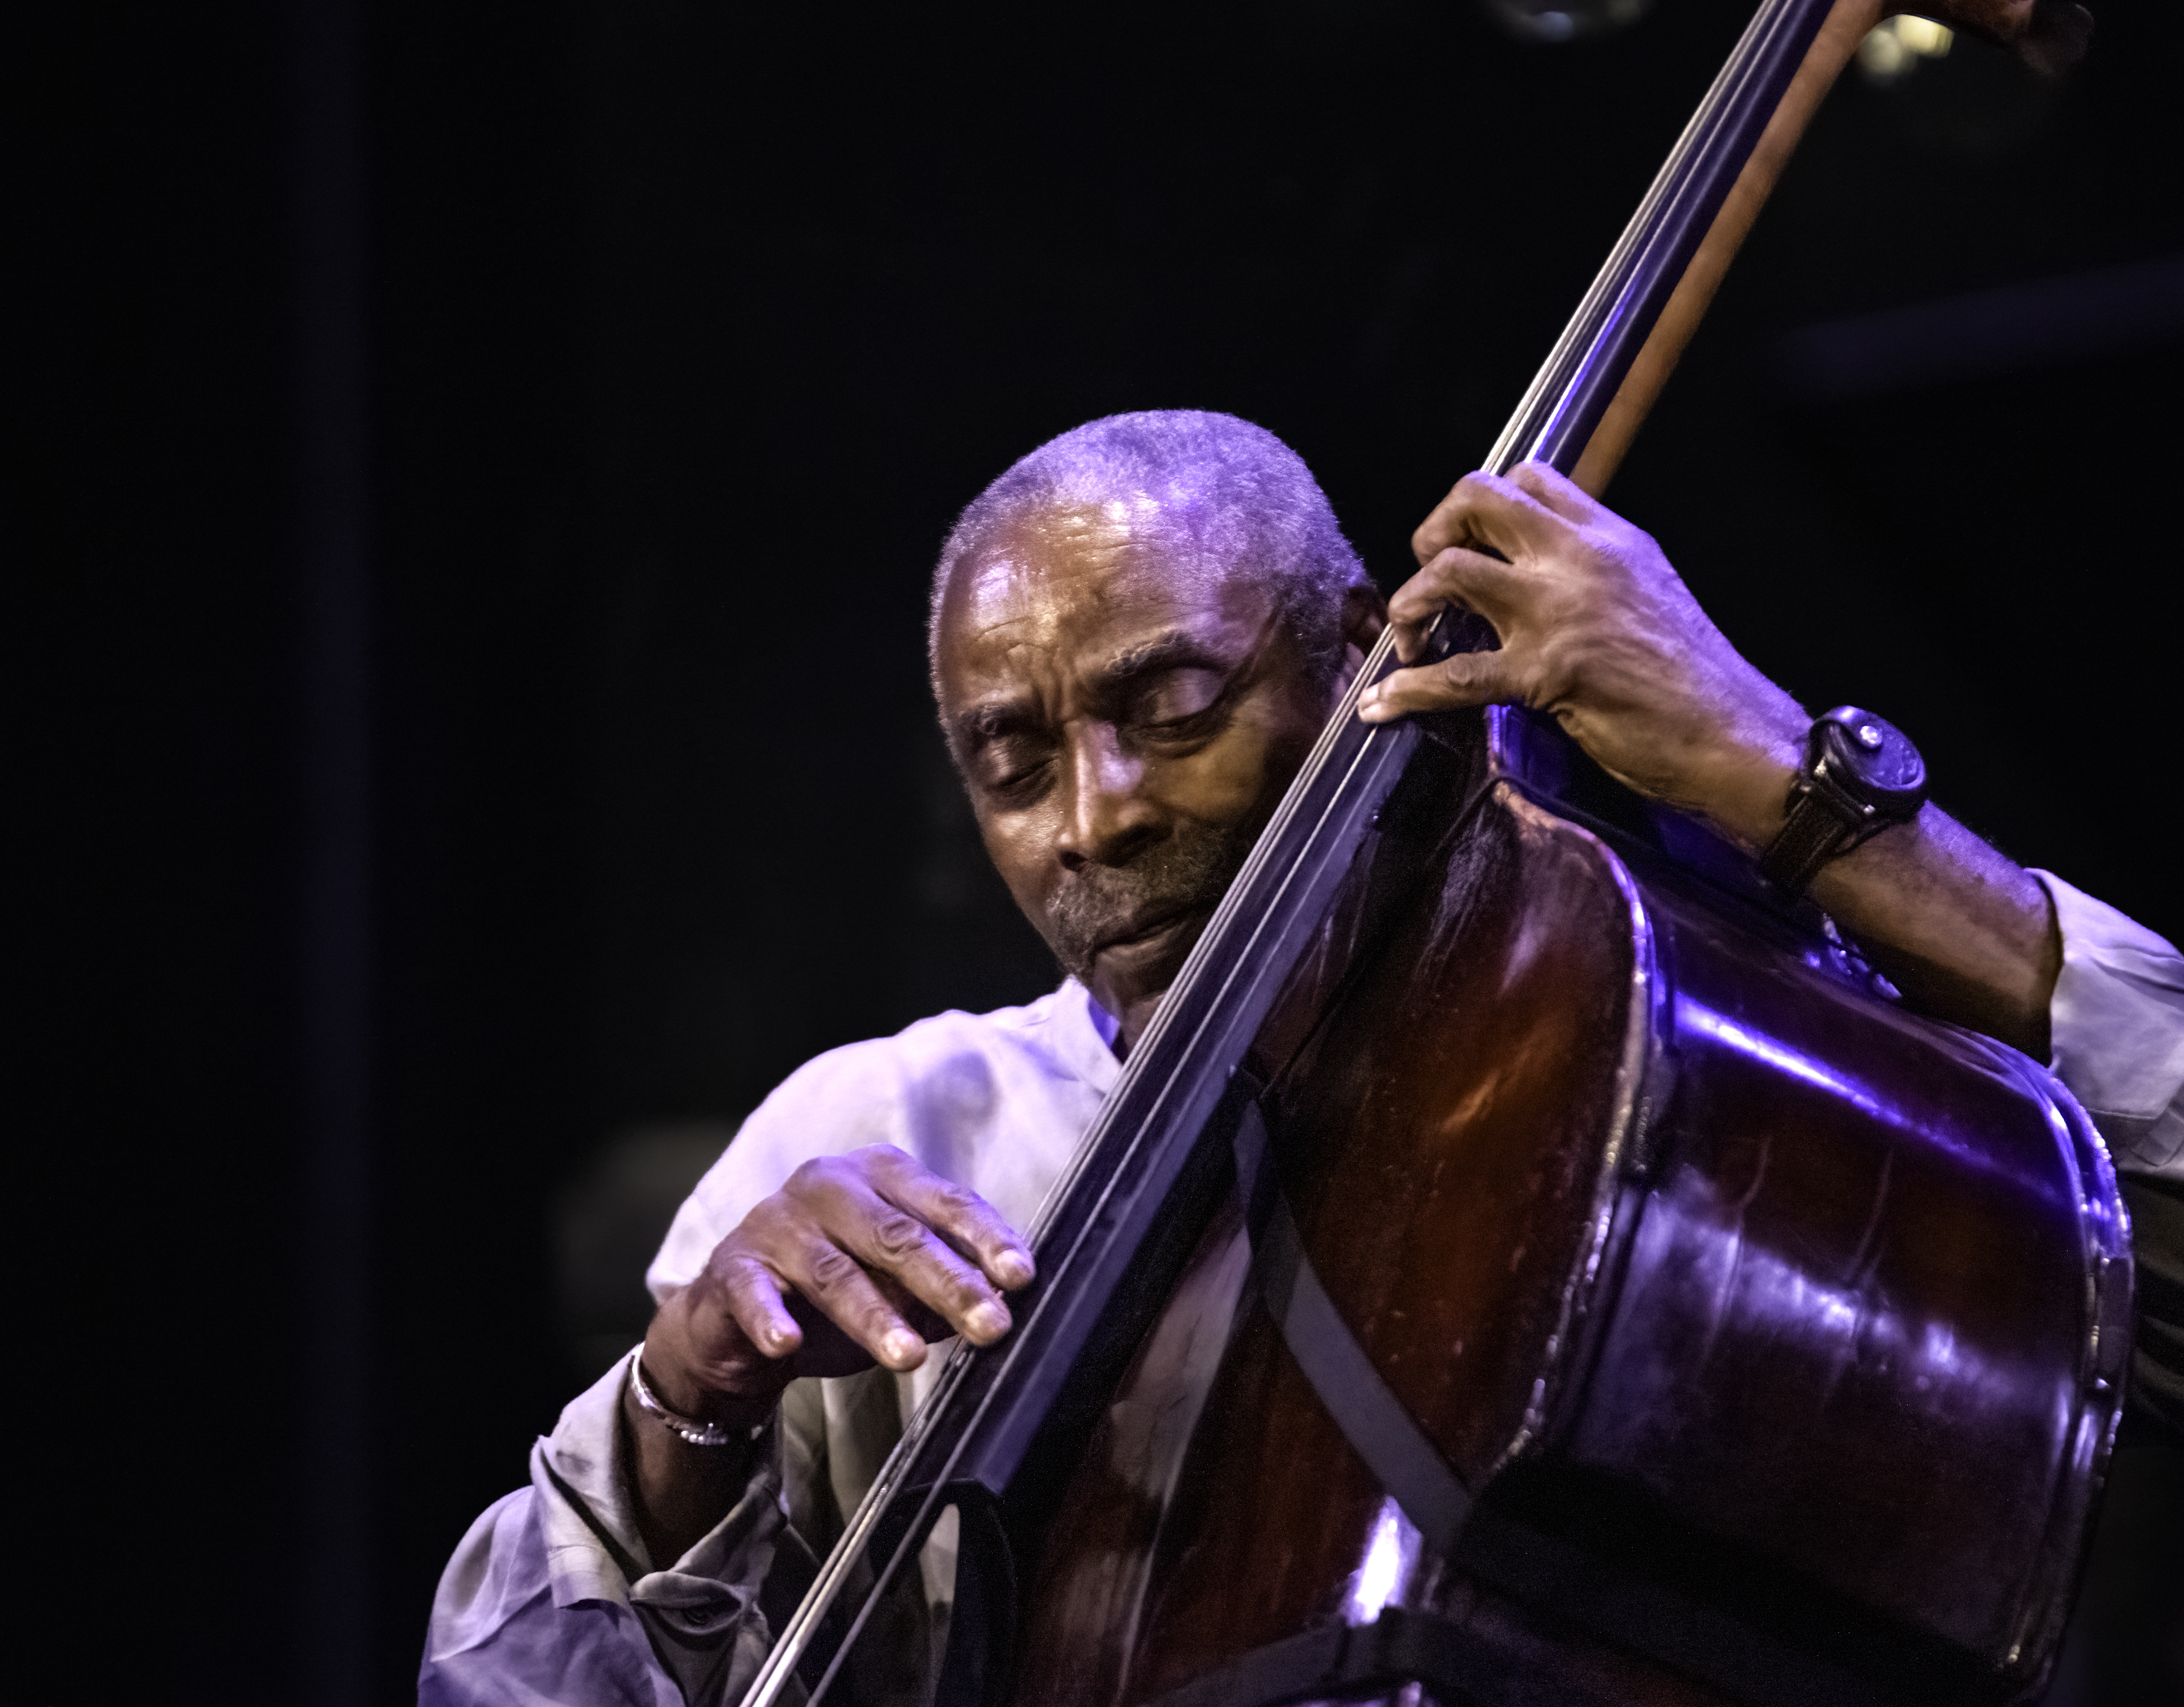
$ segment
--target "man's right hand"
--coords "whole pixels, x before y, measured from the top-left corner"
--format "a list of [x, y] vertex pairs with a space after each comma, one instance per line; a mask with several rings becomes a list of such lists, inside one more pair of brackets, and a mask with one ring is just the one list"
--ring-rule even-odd
[[927, 1341], [957, 1333], [981, 1346], [999, 1339], [1011, 1325], [1002, 1293], [1026, 1286], [1034, 1272], [1027, 1245], [984, 1198], [931, 1172], [896, 1147], [879, 1145], [805, 1162], [715, 1248], [702, 1274], [657, 1312], [644, 1350], [647, 1378], [664, 1404], [688, 1416], [719, 1421], [759, 1421], [792, 1378], [845, 1375], [878, 1364], [904, 1372], [924, 1362]]

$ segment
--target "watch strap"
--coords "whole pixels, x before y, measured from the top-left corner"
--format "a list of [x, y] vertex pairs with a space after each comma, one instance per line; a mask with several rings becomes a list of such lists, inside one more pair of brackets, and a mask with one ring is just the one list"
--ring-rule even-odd
[[1828, 759], [1816, 724], [1812, 757], [1790, 788], [1789, 815], [1760, 859], [1760, 874], [1786, 895], [1802, 895], [1817, 871], [1838, 854], [1846, 854], [1878, 830], [1887, 830], [1890, 822], [1828, 773]]
[[1789, 815], [1760, 859], [1760, 875], [1788, 895], [1804, 895], [1804, 887], [1827, 861], [1851, 830], [1840, 809], [1818, 788], [1801, 788], [1789, 807]]

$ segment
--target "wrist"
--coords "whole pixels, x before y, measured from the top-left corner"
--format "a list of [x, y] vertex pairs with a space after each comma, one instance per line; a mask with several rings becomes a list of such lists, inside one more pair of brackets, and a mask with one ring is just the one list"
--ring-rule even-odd
[[1792, 786], [1797, 775], [1810, 720], [1792, 702], [1765, 716], [1751, 718], [1712, 742], [1687, 773], [1680, 803], [1704, 817], [1716, 830], [1755, 858], [1774, 840], [1784, 823]]
[[1761, 874], [1782, 894], [1799, 896], [1823, 867], [1886, 830], [1911, 822], [1926, 802], [1927, 785], [1923, 759], [1907, 737], [1883, 718], [1854, 705], [1838, 706], [1814, 721], [1780, 831], [1758, 859]]
[[[1731, 668], [1695, 669], [1680, 691], [1680, 709], [1655, 720], [1659, 785], [1639, 788], [1703, 820], [1747, 854], [1756, 858], [1780, 831], [1811, 726], [1811, 717], [1792, 696], [1737, 659]], [[1642, 759], [1632, 768], [1642, 776], [1646, 766]]]
[[1751, 856], [1756, 857], [1771, 843], [1785, 822], [1788, 799], [1797, 772], [1795, 753], [1771, 748], [1741, 753], [1721, 766], [1708, 795], [1702, 798], [1702, 809], [1713, 826]]
[[702, 1422], [738, 1427], [757, 1424], [771, 1414], [789, 1376], [785, 1368], [752, 1355], [756, 1369], [720, 1365], [699, 1354], [700, 1339], [691, 1320], [696, 1287], [685, 1288], [656, 1313], [638, 1353], [644, 1383], [661, 1405], [679, 1415]]
[[710, 1450], [733, 1448], [741, 1453], [755, 1443], [769, 1420], [762, 1415], [754, 1419], [737, 1418], [734, 1421], [709, 1421], [673, 1410], [651, 1390], [641, 1346], [629, 1365], [625, 1392], [641, 1416], [688, 1446]]
[[638, 1530], [649, 1560], [660, 1565], [679, 1560], [743, 1498], [754, 1475], [760, 1468], [766, 1418], [738, 1427], [663, 1416], [640, 1398], [642, 1349], [621, 1384], [619, 1432], [631, 1483]]

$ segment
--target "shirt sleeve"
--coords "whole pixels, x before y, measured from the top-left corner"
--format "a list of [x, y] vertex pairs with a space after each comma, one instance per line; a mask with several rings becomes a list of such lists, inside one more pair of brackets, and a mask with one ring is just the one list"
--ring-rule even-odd
[[696, 1277], [718, 1244], [759, 1202], [777, 1191], [802, 1162], [823, 1155], [840, 1154], [877, 1143], [910, 1148], [905, 1141], [900, 1071], [888, 1039], [844, 1046], [816, 1058], [792, 1074], [745, 1120], [727, 1149], [683, 1201], [645, 1277], [655, 1298], [663, 1304]]
[[2051, 1004], [2052, 1066], [2093, 1118], [2110, 1147], [2132, 1226], [2137, 1308], [2128, 1426], [2158, 1426], [2170, 1439], [2184, 1441], [2184, 959], [2167, 941], [2047, 872], [2035, 871], [2052, 898], [2063, 943], [2064, 962]]
[[2048, 872], [2034, 871], [2053, 900], [2064, 957], [2050, 1006], [2052, 1066], [2106, 1137], [2121, 1174], [2184, 1182], [2184, 958], [2169, 942]]
[[533, 1488], [525, 1487], [488, 1509], [459, 1544], [443, 1576], [432, 1610], [418, 1680], [418, 1707], [538, 1707], [542, 1702], [579, 1700], [601, 1707], [682, 1707], [675, 1683], [654, 1658], [637, 1615], [625, 1600], [599, 1594], [558, 1604], [540, 1504]]
[[783, 1427], [772, 1424], [755, 1442], [749, 1478], [741, 1496], [717, 1525], [669, 1566], [655, 1570], [646, 1558], [619, 1445], [621, 1395], [632, 1353], [565, 1409], [553, 1434], [533, 1447], [531, 1485], [495, 1504], [471, 1527], [443, 1572], [428, 1628], [418, 1694], [425, 1707], [532, 1707], [563, 1700], [609, 1707], [716, 1707], [738, 1700], [772, 1648], [777, 1621], [793, 1610], [813, 1573], [808, 1550], [786, 1532]]

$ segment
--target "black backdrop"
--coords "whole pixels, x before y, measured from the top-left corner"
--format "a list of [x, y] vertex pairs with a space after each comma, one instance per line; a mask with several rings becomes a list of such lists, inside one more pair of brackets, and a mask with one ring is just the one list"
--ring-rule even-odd
[[[403, 1699], [438, 1565], [577, 1385], [556, 1293], [554, 1204], [616, 1134], [736, 1117], [805, 1056], [934, 1009], [1023, 998], [1052, 975], [982, 865], [929, 724], [920, 648], [924, 570], [952, 512], [1017, 453], [1095, 413], [1166, 404], [1230, 409], [1279, 431], [1309, 459], [1384, 585], [1400, 580], [1418, 516], [1482, 452], [1741, 22], [1734, 0], [1669, 0], [1624, 35], [1555, 48], [1519, 45], [1463, 1], [871, 11], [461, 0], [22, 6], [8, 23], [7, 728], [12, 806], [6, 1207], [12, 1537], [0, 1702]], [[1869, 703], [1915, 732], [1946, 798], [1982, 831], [2178, 935], [2170, 753], [2178, 557], [2167, 395], [2181, 379], [2174, 274], [2119, 314], [2099, 276], [2184, 253], [2175, 8], [2110, 0], [2091, 63], [2052, 89], [1971, 43], [1886, 88], [1852, 76], [1826, 110], [1613, 495], [1660, 538], [1732, 638], [1809, 703]], [[1846, 396], [1794, 360], [1797, 333], [1924, 302], [1936, 318]], [[2062, 279], [1983, 318], [1965, 292]]]

